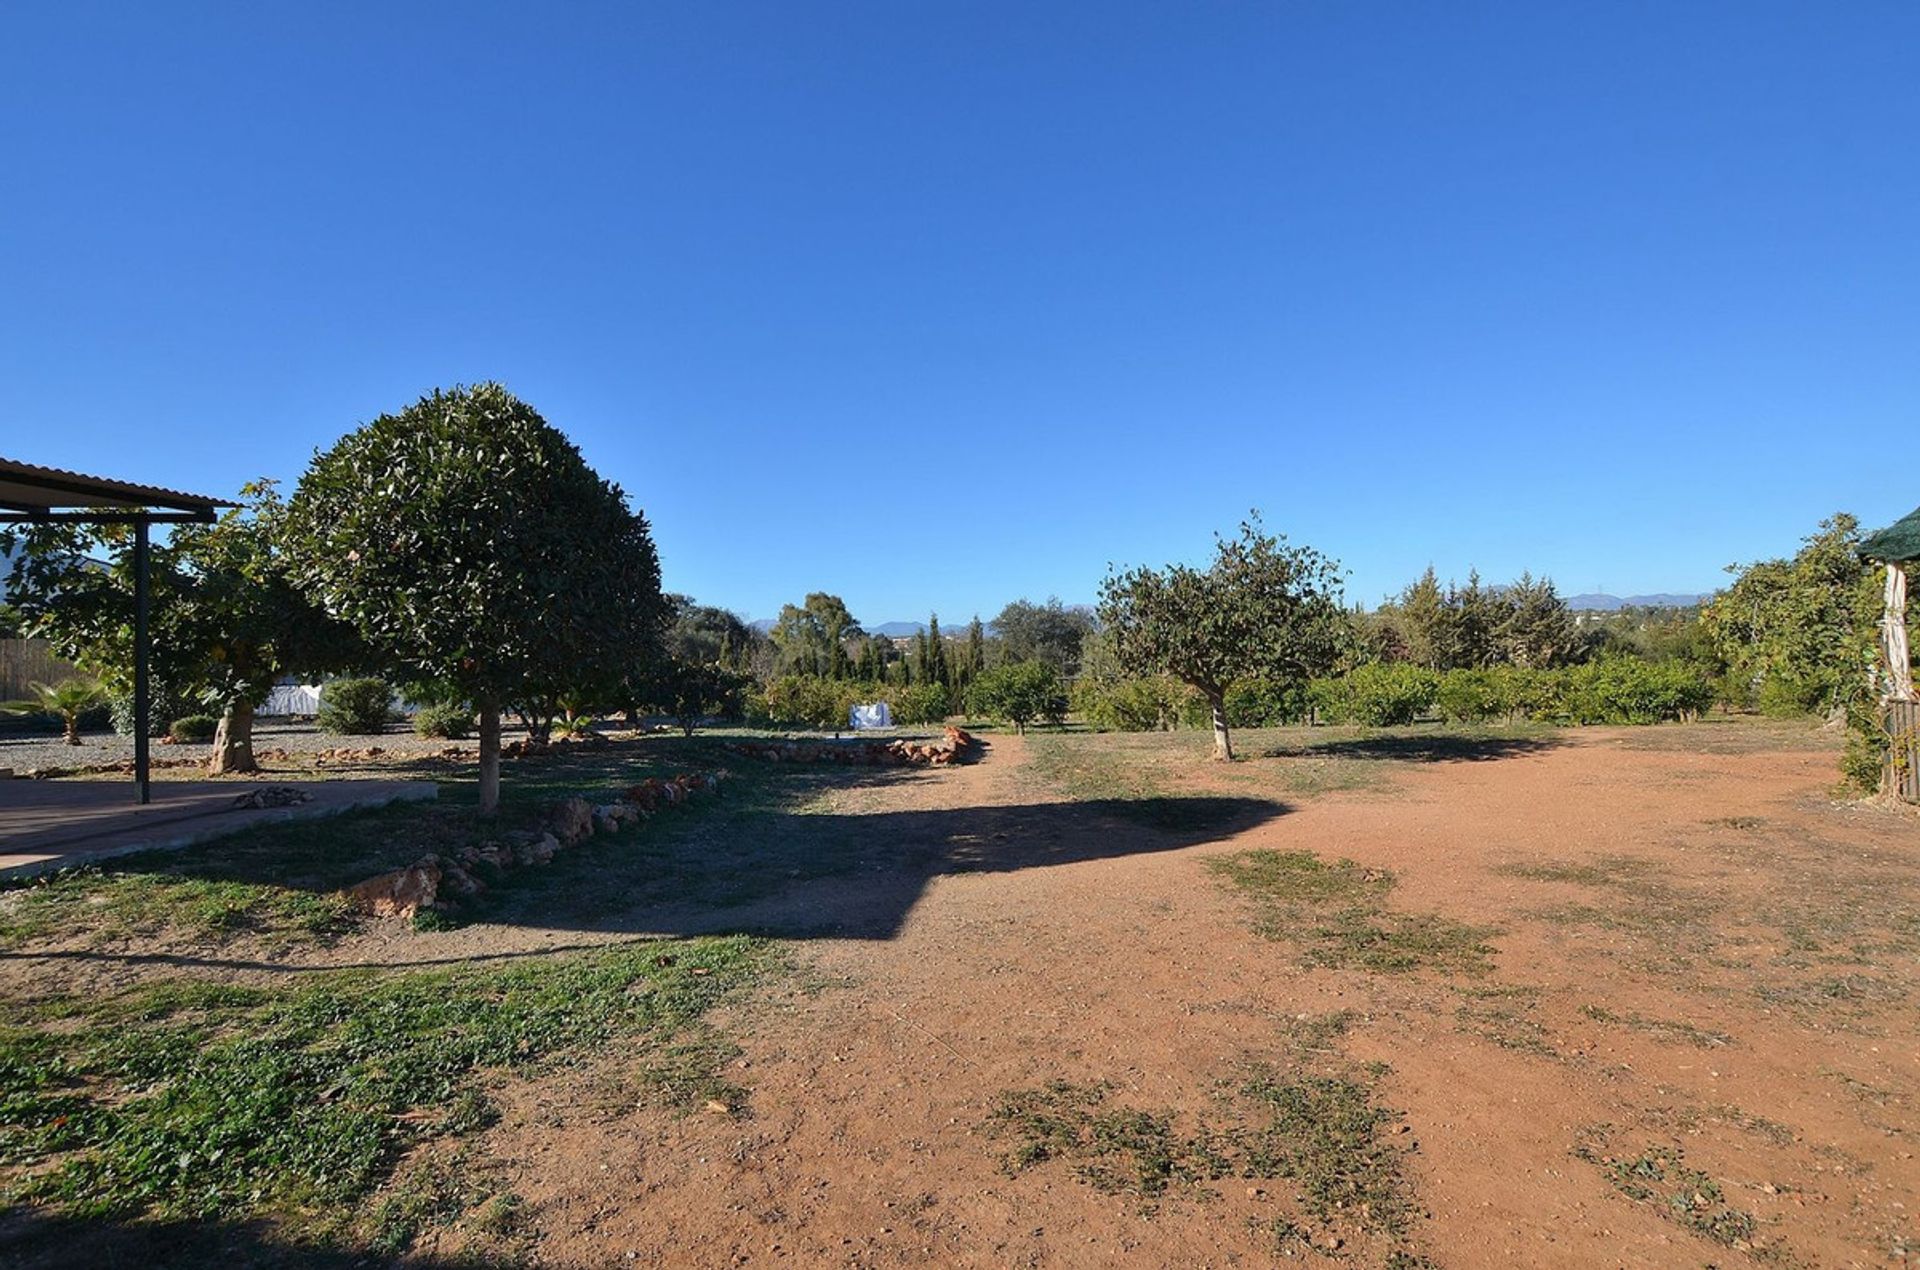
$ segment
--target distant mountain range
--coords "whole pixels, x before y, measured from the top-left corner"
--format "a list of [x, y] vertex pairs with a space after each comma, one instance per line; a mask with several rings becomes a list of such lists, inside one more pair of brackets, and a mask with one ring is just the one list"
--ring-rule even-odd
[[1689, 607], [1700, 603], [1709, 597], [1704, 594], [1661, 593], [1621, 597], [1603, 593], [1588, 593], [1567, 597], [1566, 603], [1570, 609], [1577, 611], [1614, 611], [1631, 607]]

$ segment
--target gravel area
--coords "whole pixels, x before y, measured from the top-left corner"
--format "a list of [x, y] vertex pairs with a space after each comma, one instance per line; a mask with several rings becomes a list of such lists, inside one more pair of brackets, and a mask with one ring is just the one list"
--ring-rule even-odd
[[[56, 734], [0, 735], [0, 767], [20, 772], [47, 767], [69, 768], [132, 761], [133, 739], [108, 732], [84, 733], [82, 746], [69, 746]], [[474, 744], [418, 737], [407, 724], [394, 723], [380, 736], [342, 736], [320, 732], [311, 722], [257, 721], [254, 731], [255, 750], [282, 748], [290, 752], [312, 752], [341, 747], [361, 749], [377, 745], [397, 754], [434, 754], [453, 744]], [[206, 758], [211, 753], [211, 744], [164, 744], [156, 737], [149, 752], [154, 759]], [[503, 726], [503, 739], [510, 740], [522, 734], [519, 728]]]

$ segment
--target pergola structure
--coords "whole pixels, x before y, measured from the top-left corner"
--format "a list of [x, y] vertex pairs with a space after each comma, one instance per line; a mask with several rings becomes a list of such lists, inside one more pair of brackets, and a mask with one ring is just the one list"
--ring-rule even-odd
[[1891, 743], [1886, 778], [1886, 791], [1920, 802], [1920, 702], [1916, 702], [1906, 619], [1908, 568], [1920, 559], [1920, 508], [1898, 522], [1864, 539], [1859, 549], [1863, 558], [1885, 564], [1886, 576], [1881, 645], [1886, 664], [1882, 699]]
[[134, 653], [135, 777], [137, 801], [142, 804], [150, 801], [150, 705], [148, 672], [151, 640], [149, 622], [150, 529], [155, 524], [210, 523], [216, 520], [220, 509], [234, 504], [193, 494], [88, 475], [0, 458], [0, 524], [62, 523], [127, 524], [134, 528], [135, 619]]

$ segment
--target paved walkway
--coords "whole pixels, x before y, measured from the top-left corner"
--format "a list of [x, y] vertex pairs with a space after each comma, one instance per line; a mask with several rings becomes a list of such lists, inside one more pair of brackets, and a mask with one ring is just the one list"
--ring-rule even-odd
[[150, 804], [137, 805], [132, 780], [10, 780], [0, 780], [0, 879], [49, 871], [139, 851], [178, 848], [263, 823], [326, 816], [354, 809], [437, 797], [438, 786], [430, 781], [329, 780], [296, 782], [296, 787], [311, 794], [312, 800], [291, 807], [234, 809], [234, 799], [267, 786], [263, 781], [154, 782]]

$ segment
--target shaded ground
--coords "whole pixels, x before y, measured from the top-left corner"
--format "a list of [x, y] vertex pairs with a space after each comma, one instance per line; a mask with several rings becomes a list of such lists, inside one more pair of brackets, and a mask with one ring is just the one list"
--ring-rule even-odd
[[[979, 766], [900, 773], [747, 770], [722, 802], [571, 855], [448, 931], [301, 923], [262, 898], [225, 928], [98, 918], [107, 882], [44, 906], [0, 899], [0, 990], [19, 1007], [172, 979], [275, 986], [335, 968], [497, 964], [652, 935], [744, 932], [773, 936], [792, 969], [711, 1007], [702, 1075], [732, 1088], [718, 1116], [645, 1097], [663, 1068], [656, 1048], [613, 1046], [487, 1080], [497, 1119], [461, 1141], [467, 1163], [514, 1203], [513, 1237], [487, 1237], [472, 1205], [417, 1225], [414, 1255], [550, 1265], [1253, 1265], [1296, 1254], [1358, 1265], [1877, 1265], [1906, 1256], [1916, 1210], [1920, 1027], [1910, 980], [1920, 941], [1920, 821], [1903, 812], [1831, 802], [1832, 741], [1810, 730], [1716, 722], [1686, 729], [1247, 734], [1245, 763], [1214, 767], [1199, 736], [1000, 736]], [[439, 809], [370, 815], [344, 842], [271, 841], [256, 852], [156, 866], [134, 886], [271, 888], [275, 859], [310, 902], [344, 870], [468, 827], [453, 784]], [[554, 790], [644, 767], [721, 763], [724, 752], [663, 737], [583, 766], [514, 769], [523, 811]], [[265, 1251], [286, 1245], [227, 1221], [203, 1233]], [[26, 1264], [77, 1264], [58, 1242], [28, 1238]]]

